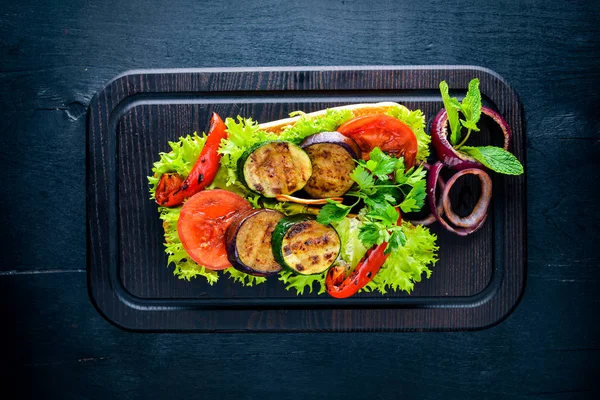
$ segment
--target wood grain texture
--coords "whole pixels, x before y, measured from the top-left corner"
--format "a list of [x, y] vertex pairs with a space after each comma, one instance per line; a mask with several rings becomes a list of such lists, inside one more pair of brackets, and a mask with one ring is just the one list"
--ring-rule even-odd
[[[214, 110], [224, 118], [239, 114], [264, 122], [279, 119], [298, 109], [310, 112], [333, 106], [368, 101], [397, 101], [432, 118], [443, 105], [436, 94], [441, 79], [463, 94], [472, 78], [479, 77], [481, 90], [490, 105], [498, 108], [513, 130], [512, 152], [524, 161], [524, 137], [521, 105], [514, 91], [493, 72], [474, 67], [319, 68], [228, 70], [135, 72], [116, 78], [92, 100], [88, 120], [88, 193], [89, 283], [94, 302], [105, 316], [119, 326], [133, 330], [262, 331], [321, 331], [436, 330], [477, 329], [490, 326], [505, 318], [516, 305], [523, 289], [525, 272], [525, 177], [494, 176], [494, 201], [488, 222], [481, 231], [467, 238], [459, 238], [437, 229], [441, 251], [434, 278], [420, 283], [413, 294], [361, 294], [350, 299], [340, 300], [314, 294], [300, 298], [289, 292], [275, 279], [254, 288], [243, 288], [231, 281], [221, 281], [212, 287], [202, 280], [176, 281], [165, 267], [162, 227], [154, 203], [147, 199], [147, 176], [158, 153], [168, 148], [168, 142], [207, 126], [209, 117]], [[482, 141], [501, 138], [500, 131], [490, 132], [491, 125], [482, 125]], [[455, 204], [467, 200], [470, 192], [463, 189]]]
[[[588, 1], [551, 2], [532, 0], [482, 2], [462, 1], [341, 1], [292, 3], [272, 0], [212, 2], [128, 1], [32, 1], [0, 3], [0, 137], [2, 181], [0, 188], [0, 245], [2, 249], [0, 305], [9, 336], [0, 365], [8, 389], [17, 379], [31, 383], [17, 389], [44, 398], [153, 398], [178, 397], [303, 398], [331, 392], [345, 398], [528, 398], [557, 399], [598, 397], [599, 327], [598, 323], [600, 254], [598, 247], [600, 216], [596, 211], [600, 128], [598, 104], [600, 36], [600, 2]], [[117, 74], [136, 68], [308, 65], [373, 65], [483, 64], [503, 75], [521, 96], [527, 122], [527, 196], [528, 268], [527, 288], [519, 307], [503, 324], [481, 332], [322, 335], [318, 334], [246, 334], [242, 335], [132, 334], [115, 328], [98, 315], [90, 303], [86, 288], [85, 207], [85, 110], [92, 96]], [[367, 375], [365, 380], [356, 379], [356, 369]], [[277, 369], [281, 380], [267, 378]], [[248, 380], [248, 370], [259, 372]]]
[[[595, 319], [595, 308], [580, 306], [596, 292], [594, 281], [562, 281], [538, 277], [530, 280], [522, 303], [506, 321], [489, 330], [470, 332], [426, 333], [273, 334], [269, 333], [224, 334], [139, 334], [121, 331], [100, 317], [86, 297], [85, 272], [56, 274], [18, 275], [0, 281], [0, 301], [18, 301], [19, 310], [5, 314], [16, 329], [5, 361], [12, 367], [8, 372], [29, 377], [38, 384], [22, 387], [23, 393], [47, 397], [60, 393], [72, 398], [165, 398], [177, 392], [177, 397], [194, 397], [203, 392], [207, 397], [236, 398], [313, 398], [325, 392], [344, 398], [395, 398], [399, 392], [410, 398], [439, 399], [440, 395], [453, 399], [478, 398], [592, 398], [597, 389], [593, 386], [600, 334], [597, 326], [590, 328], [579, 321]], [[361, 371], [361, 379], [346, 379], [344, 375], [355, 373], [357, 365], [372, 366]], [[272, 370], [280, 366], [285, 385], [273, 381]], [[331, 382], [321, 384], [317, 376], [335, 373], [341, 375]], [[530, 267], [539, 270], [547, 266], [533, 262]], [[253, 379], [246, 379], [248, 371], [252, 371]], [[36, 297], [29, 296], [28, 291], [36, 291]]]

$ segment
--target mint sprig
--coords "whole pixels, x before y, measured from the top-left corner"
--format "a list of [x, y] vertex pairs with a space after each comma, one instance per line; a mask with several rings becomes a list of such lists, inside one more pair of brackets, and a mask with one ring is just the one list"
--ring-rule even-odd
[[[477, 125], [480, 119], [482, 106], [481, 94], [479, 88], [479, 80], [476, 78], [470, 81], [467, 93], [461, 103], [454, 97], [451, 98], [449, 94], [449, 87], [445, 81], [440, 82], [440, 91], [442, 98], [448, 117], [448, 121], [450, 128], [450, 135], [449, 140], [454, 149], [462, 152], [470, 156], [488, 168], [496, 172], [509, 175], [519, 175], [523, 173], [523, 166], [514, 155], [500, 147], [488, 146], [473, 147], [464, 145], [472, 133], [480, 130]], [[468, 129], [466, 135], [462, 136], [462, 128]], [[459, 118], [459, 111], [464, 116], [464, 120]]]
[[[480, 118], [481, 110], [481, 96], [479, 88], [479, 80], [476, 78], [470, 81], [467, 93], [461, 103], [454, 97], [450, 98], [449, 91], [449, 87], [445, 81], [440, 82], [440, 90], [445, 109], [448, 115], [448, 119], [450, 127], [450, 142], [457, 150], [466, 142], [472, 131], [479, 131], [477, 124]], [[467, 133], [463, 139], [462, 135], [462, 128], [467, 128]], [[458, 112], [462, 113], [465, 119], [459, 119]]]

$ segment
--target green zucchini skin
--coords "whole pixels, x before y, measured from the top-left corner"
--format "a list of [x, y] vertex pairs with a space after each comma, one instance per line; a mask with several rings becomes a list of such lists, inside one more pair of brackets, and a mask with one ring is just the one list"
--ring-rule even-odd
[[280, 220], [273, 231], [272, 246], [274, 258], [283, 268], [302, 275], [310, 275], [323, 273], [333, 265], [341, 250], [341, 241], [336, 231], [332, 227], [318, 223], [313, 215], [305, 214], [298, 214], [285, 217]]
[[300, 190], [306, 185], [312, 174], [312, 163], [305, 151], [293, 143], [284, 141], [270, 141], [260, 143], [247, 150], [238, 161], [237, 170], [239, 178], [250, 190], [269, 198], [273, 198], [281, 194], [288, 195]]

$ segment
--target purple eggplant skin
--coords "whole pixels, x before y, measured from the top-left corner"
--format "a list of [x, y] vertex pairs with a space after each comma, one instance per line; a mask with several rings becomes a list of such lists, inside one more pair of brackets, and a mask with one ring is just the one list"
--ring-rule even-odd
[[341, 133], [335, 131], [333, 132], [323, 132], [311, 135], [307, 137], [301, 142], [300, 147], [304, 149], [314, 144], [329, 143], [340, 145], [346, 149], [354, 159], [361, 159], [362, 155], [360, 148], [354, 140], [341, 134]]
[[345, 136], [338, 132], [322, 132], [307, 137], [300, 145], [307, 153], [311, 161], [313, 169], [313, 174], [304, 187], [305, 193], [312, 198], [330, 198], [342, 196], [351, 189], [355, 182], [349, 177], [356, 166], [356, 160], [361, 158], [361, 152], [359, 147], [353, 139]]
[[[266, 209], [253, 209], [239, 215], [232, 223], [228, 229], [226, 236], [226, 248], [229, 261], [235, 269], [248, 274], [256, 276], [265, 277], [277, 274], [281, 271], [281, 266], [277, 264], [272, 255], [271, 236], [277, 221], [285, 216], [276, 210]], [[240, 237], [240, 231], [245, 224], [252, 223], [254, 219], [259, 218], [261, 213], [269, 213], [269, 216], [278, 220], [272, 224], [272, 228], [266, 230], [264, 226], [259, 229], [251, 230], [256, 233], [255, 239], [260, 239], [260, 236], [256, 236], [262, 234], [266, 235], [257, 243], [263, 245], [266, 250], [262, 253], [262, 257], [269, 259], [269, 263], [271, 267], [267, 266], [269, 270], [261, 269], [265, 265], [249, 265], [242, 260], [242, 256], [238, 248], [238, 240]], [[276, 264], [278, 268], [271, 268]]]

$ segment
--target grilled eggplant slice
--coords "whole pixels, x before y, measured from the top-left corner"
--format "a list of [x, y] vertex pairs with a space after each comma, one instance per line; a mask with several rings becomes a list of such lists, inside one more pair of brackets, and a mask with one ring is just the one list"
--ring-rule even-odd
[[249, 149], [238, 161], [238, 174], [249, 189], [266, 197], [273, 198], [277, 195], [294, 193], [304, 187], [312, 174], [312, 165], [310, 159], [304, 150], [292, 143], [284, 141], [272, 141], [258, 144]]
[[272, 247], [275, 260], [285, 268], [302, 275], [310, 275], [323, 273], [332, 266], [339, 254], [341, 243], [337, 232], [332, 227], [318, 223], [313, 215], [303, 214], [298, 214], [282, 218], [278, 223], [273, 233]]
[[359, 147], [354, 140], [343, 135], [338, 132], [323, 132], [307, 137], [300, 145], [307, 153], [312, 163], [313, 173], [311, 177], [304, 188], [304, 190], [311, 198], [329, 198], [343, 195], [353, 186], [354, 181], [349, 177], [356, 165], [355, 160], [361, 158], [361, 152]]
[[275, 260], [272, 251], [272, 238], [273, 232], [277, 224], [285, 215], [275, 210], [267, 209], [253, 209], [238, 216], [230, 226], [227, 232], [227, 251], [229, 262], [237, 269], [245, 273], [257, 276], [267, 276], [276, 274], [282, 269], [280, 264]]

